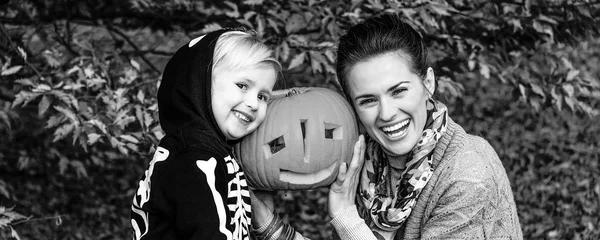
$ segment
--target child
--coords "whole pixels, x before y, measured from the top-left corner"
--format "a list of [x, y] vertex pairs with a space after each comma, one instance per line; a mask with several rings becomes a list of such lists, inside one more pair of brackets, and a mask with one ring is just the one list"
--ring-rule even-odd
[[251, 213], [249, 192], [244, 175], [236, 161], [230, 144], [255, 130], [265, 117], [267, 103], [281, 68], [280, 64], [272, 56], [272, 51], [254, 36], [240, 30], [222, 29], [207, 34], [192, 41], [178, 50], [166, 66], [158, 93], [159, 121], [166, 135], [161, 141], [147, 170], [139, 183], [139, 187], [133, 200], [131, 219], [135, 239], [248, 239]]

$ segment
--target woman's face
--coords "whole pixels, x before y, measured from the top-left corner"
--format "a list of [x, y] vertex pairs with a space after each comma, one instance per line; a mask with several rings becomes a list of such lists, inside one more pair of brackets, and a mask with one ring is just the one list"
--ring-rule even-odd
[[374, 57], [351, 66], [347, 79], [351, 100], [360, 120], [369, 135], [390, 153], [397, 154], [406, 154], [416, 145], [420, 138], [426, 122], [426, 101], [431, 91], [432, 94], [435, 87], [433, 70], [429, 68], [424, 80], [410, 70], [407, 59], [408, 55], [395, 52], [391, 52]]

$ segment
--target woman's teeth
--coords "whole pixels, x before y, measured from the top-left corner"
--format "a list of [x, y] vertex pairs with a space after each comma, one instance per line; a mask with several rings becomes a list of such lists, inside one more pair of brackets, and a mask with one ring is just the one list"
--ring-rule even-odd
[[240, 119], [246, 122], [250, 122], [250, 119], [248, 118], [243, 114], [239, 112], [234, 112], [234, 115]]
[[406, 120], [401, 122], [397, 124], [392, 126], [386, 127], [381, 128], [382, 131], [387, 135], [391, 137], [396, 137], [402, 135], [406, 131], [408, 124], [409, 126], [410, 120], [408, 119]]

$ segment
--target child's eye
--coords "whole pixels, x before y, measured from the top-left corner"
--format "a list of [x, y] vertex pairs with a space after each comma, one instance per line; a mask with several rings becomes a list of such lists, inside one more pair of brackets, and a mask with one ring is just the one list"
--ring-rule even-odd
[[243, 90], [247, 90], [248, 86], [246, 84], [240, 83], [236, 83], [237, 87]]
[[268, 101], [268, 97], [267, 96], [263, 94], [259, 94], [258, 97], [259, 100], [267, 102], [265, 101]]

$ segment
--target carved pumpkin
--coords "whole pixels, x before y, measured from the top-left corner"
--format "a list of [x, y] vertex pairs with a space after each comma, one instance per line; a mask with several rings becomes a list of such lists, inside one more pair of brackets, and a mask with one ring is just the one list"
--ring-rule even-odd
[[358, 138], [358, 129], [353, 110], [342, 95], [332, 90], [324, 88], [294, 88], [279, 96], [274, 96], [269, 104], [264, 122], [252, 133], [246, 136], [241, 142], [236, 145], [235, 149], [242, 165], [249, 185], [254, 188], [264, 190], [295, 190], [312, 189], [329, 185], [335, 180], [340, 164], [344, 161], [350, 163], [354, 145]]

